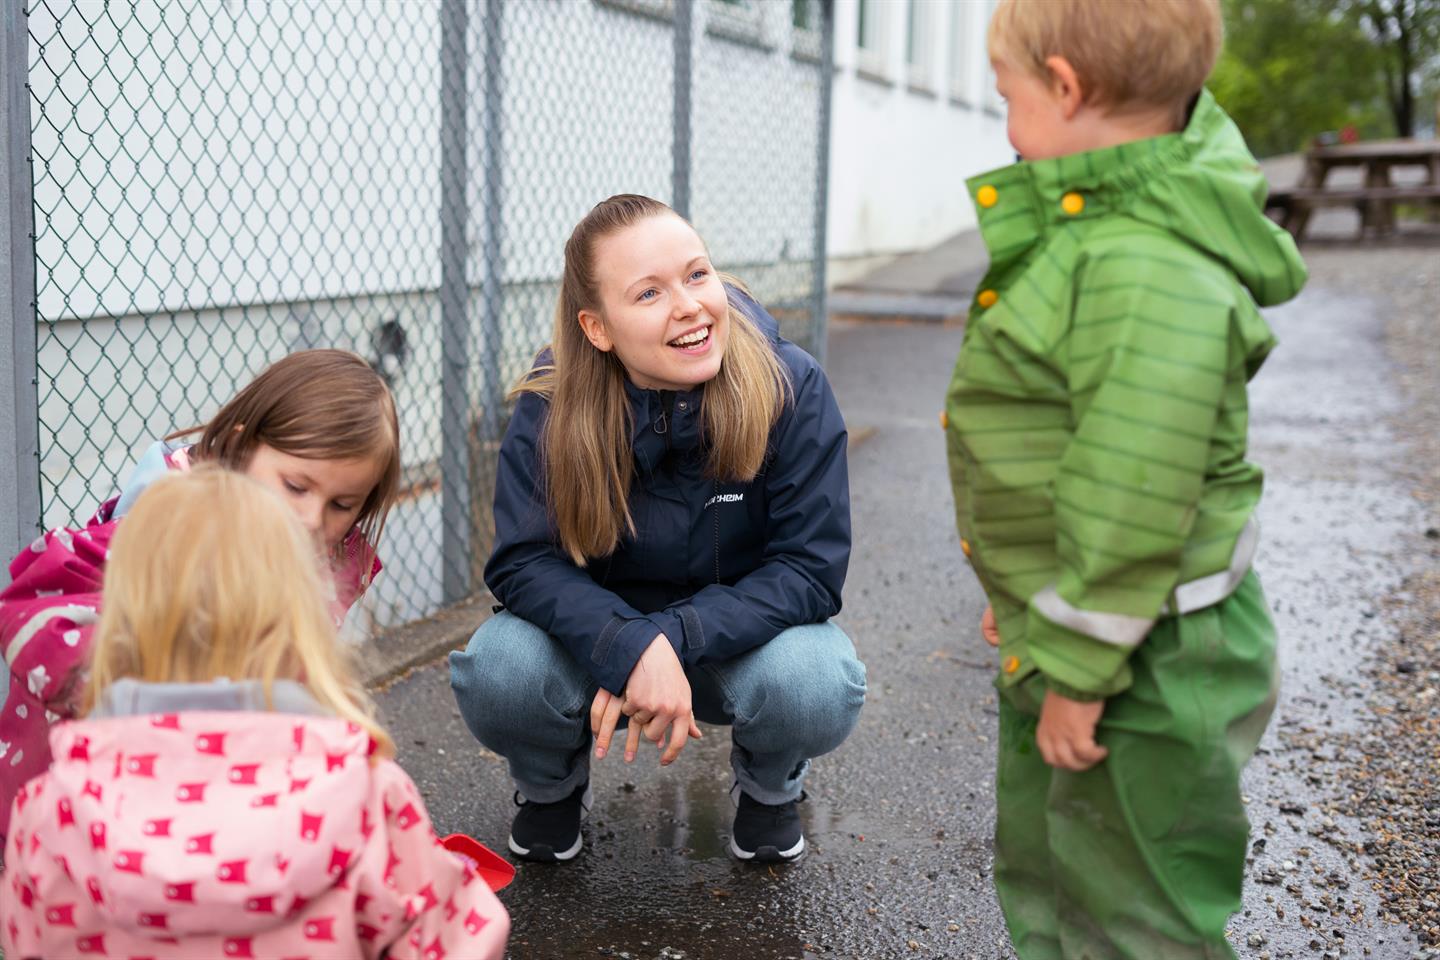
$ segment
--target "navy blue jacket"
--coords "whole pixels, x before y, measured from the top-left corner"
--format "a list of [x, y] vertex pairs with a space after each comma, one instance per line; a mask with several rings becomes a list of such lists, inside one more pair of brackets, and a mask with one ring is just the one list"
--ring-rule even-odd
[[839, 611], [851, 544], [846, 428], [824, 372], [810, 355], [779, 336], [776, 321], [752, 299], [731, 288], [730, 299], [767, 333], [792, 383], [793, 395], [771, 432], [765, 466], [750, 483], [717, 482], [707, 476], [700, 432], [703, 390], [667, 393], [626, 385], [633, 417], [632, 441], [636, 468], [629, 503], [636, 529], [610, 556], [591, 559], [585, 568], [577, 567], [561, 549], [542, 492], [536, 452], [549, 401], [533, 393], [520, 397], [501, 447], [495, 497], [496, 544], [485, 571], [486, 584], [504, 607], [558, 639], [607, 691], [620, 692], [639, 657], [659, 633], [667, 636], [685, 665], [729, 659], [765, 643], [790, 626], [825, 621]]

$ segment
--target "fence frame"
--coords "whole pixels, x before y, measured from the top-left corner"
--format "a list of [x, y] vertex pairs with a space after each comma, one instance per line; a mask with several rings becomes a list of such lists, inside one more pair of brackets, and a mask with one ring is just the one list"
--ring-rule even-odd
[[[36, 338], [36, 272], [28, 42], [28, 9], [18, 0], [0, 4], [0, 550], [7, 558], [22, 549], [40, 530], [41, 506]], [[9, 573], [0, 573], [5, 583]]]
[[834, 26], [834, 0], [819, 0], [821, 53], [818, 103], [817, 157], [814, 240], [814, 268], [811, 326], [808, 339], [811, 352], [822, 368], [826, 366], [828, 350], [828, 296], [827, 281], [829, 169], [833, 95], [835, 35]]
[[[504, 385], [499, 383], [499, 354], [502, 347], [504, 199], [505, 48], [506, 0], [439, 0], [439, 43], [434, 62], [438, 82], [439, 222], [440, 418], [439, 480], [441, 524], [439, 600], [448, 606], [483, 589], [477, 555], [484, 550], [484, 526], [475, 513], [489, 496], [491, 480], [476, 463], [496, 450], [504, 423]], [[0, 553], [10, 556], [26, 547], [42, 529], [45, 502], [40, 443], [39, 318], [32, 91], [29, 79], [31, 0], [5, 0], [0, 3]], [[664, 17], [673, 29], [671, 118], [671, 206], [688, 219], [692, 212], [696, 75], [711, 0], [670, 0]], [[827, 301], [825, 260], [834, 61], [834, 0], [815, 0], [820, 38], [816, 111], [818, 120], [814, 190], [813, 263], [809, 324], [801, 329], [817, 358], [824, 364]], [[479, 171], [478, 207], [471, 207], [471, 182]], [[477, 396], [472, 379], [478, 371], [486, 387]], [[627, 9], [626, 0], [595, 0]]]

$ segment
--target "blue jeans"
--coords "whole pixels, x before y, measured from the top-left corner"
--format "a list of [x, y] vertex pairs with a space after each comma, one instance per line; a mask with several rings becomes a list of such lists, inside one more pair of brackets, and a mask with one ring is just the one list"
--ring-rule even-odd
[[[829, 622], [788, 628], [767, 643], [728, 661], [687, 666], [695, 717], [701, 721], [732, 726], [731, 765], [740, 788], [760, 803], [779, 804], [799, 797], [810, 759], [837, 748], [855, 727], [865, 694], [865, 669], [846, 634]], [[479, 628], [464, 651], [450, 654], [452, 688], [467, 726], [484, 746], [506, 758], [518, 789], [529, 801], [543, 803], [563, 799], [588, 780], [591, 738], [589, 710], [599, 686], [560, 643], [529, 622], [503, 610]]]

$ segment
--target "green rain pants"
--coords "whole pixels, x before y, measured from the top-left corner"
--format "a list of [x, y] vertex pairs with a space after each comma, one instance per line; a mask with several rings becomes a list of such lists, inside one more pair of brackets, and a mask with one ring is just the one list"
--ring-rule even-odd
[[1022, 960], [1232, 960], [1236, 956], [1223, 936], [1230, 916], [1239, 909], [1249, 826], [1240, 795], [1239, 774], [1257, 746], [1275, 704], [1275, 634], [1258, 579], [1252, 571], [1232, 595], [1215, 606], [1159, 622], [1132, 657], [1133, 685], [1108, 701], [1097, 734], [1109, 757], [1083, 774], [1057, 770], [1044, 764], [1034, 738], [1045, 681], [1039, 673], [1001, 692], [995, 873], [998, 895], [1016, 951]]

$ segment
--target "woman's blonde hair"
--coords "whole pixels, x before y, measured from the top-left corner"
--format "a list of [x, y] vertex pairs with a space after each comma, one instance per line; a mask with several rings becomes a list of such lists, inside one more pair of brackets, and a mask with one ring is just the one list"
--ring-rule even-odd
[[[565, 246], [565, 265], [549, 349], [553, 361], [525, 375], [511, 393], [533, 392], [549, 399], [549, 409], [540, 441], [540, 460], [546, 499], [563, 549], [578, 566], [614, 551], [624, 534], [635, 532], [627, 501], [634, 475], [631, 412], [625, 390], [626, 372], [616, 354], [599, 350], [586, 338], [578, 318], [581, 310], [601, 311], [595, 264], [596, 247], [603, 238], [654, 216], [680, 216], [667, 205], [647, 197], [623, 193], [600, 202], [577, 224]], [[733, 303], [728, 310], [728, 340], [718, 375], [704, 385], [700, 426], [707, 449], [707, 474], [718, 481], [749, 482], [763, 467], [770, 430], [778, 419], [791, 389], [787, 375], [765, 334]]]
[[[380, 478], [363, 503], [355, 522], [373, 551], [378, 545], [387, 513], [397, 497], [401, 476], [399, 429], [394, 399], [383, 378], [361, 356], [339, 349], [313, 349], [293, 353], [271, 364], [221, 408], [207, 424], [172, 433], [166, 440], [201, 433], [193, 448], [193, 459], [215, 462], [233, 470], [244, 471], [260, 443], [287, 454], [311, 460], [375, 459], [381, 466]], [[362, 567], [367, 573], [374, 557], [366, 557]]]
[[1001, 0], [991, 19], [988, 32], [989, 56], [1049, 81], [1048, 57], [1063, 56], [1075, 70], [1087, 103], [1116, 110], [1183, 108], [1202, 88], [1214, 66], [1223, 42], [1223, 17], [1217, 0], [1046, 0]]
[[393, 753], [393, 743], [375, 719], [372, 703], [356, 680], [342, 650], [324, 601], [316, 547], [280, 498], [253, 480], [214, 465], [198, 465], [187, 473], [171, 473], [157, 480], [142, 494], [114, 535], [104, 577], [103, 610], [94, 640], [86, 710], [93, 710], [111, 684], [126, 677], [146, 682], [206, 682], [221, 678], [262, 681], [268, 706], [277, 678], [301, 682], [323, 707], [367, 730], [387, 756]]

